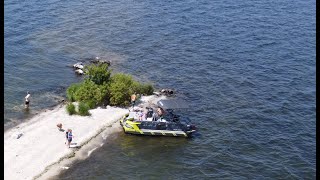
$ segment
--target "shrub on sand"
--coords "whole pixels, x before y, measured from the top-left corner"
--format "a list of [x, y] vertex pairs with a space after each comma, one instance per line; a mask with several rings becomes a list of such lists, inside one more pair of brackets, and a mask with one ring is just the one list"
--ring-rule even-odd
[[82, 116], [89, 116], [90, 115], [89, 111], [90, 107], [84, 102], [80, 102], [79, 105], [79, 110], [78, 114]]
[[69, 115], [71, 115], [76, 114], [75, 105], [71, 103], [69, 103], [66, 107], [66, 109]]
[[74, 83], [76, 84], [72, 84], [69, 88], [68, 86], [67, 93], [66, 92], [67, 96], [67, 97], [69, 101], [74, 102], [75, 100], [75, 94], [78, 89], [79, 89], [80, 85], [79, 83]]
[[84, 102], [87, 104], [90, 109], [94, 109], [96, 106], [96, 102], [93, 100], [88, 100]]

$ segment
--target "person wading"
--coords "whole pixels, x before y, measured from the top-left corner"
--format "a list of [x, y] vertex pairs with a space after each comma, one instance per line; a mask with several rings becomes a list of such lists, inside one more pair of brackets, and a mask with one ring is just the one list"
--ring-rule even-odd
[[28, 91], [26, 96], [25, 97], [25, 108], [29, 108], [30, 101], [30, 97], [31, 95], [29, 91]]

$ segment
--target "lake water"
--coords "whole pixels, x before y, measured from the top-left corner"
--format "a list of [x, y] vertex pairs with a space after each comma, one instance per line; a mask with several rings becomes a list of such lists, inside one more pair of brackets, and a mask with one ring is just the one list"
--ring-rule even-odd
[[[130, 73], [141, 82], [152, 82], [156, 88], [172, 88], [189, 103], [190, 109], [181, 113], [186, 116], [197, 126], [198, 132], [190, 139], [178, 138], [130, 136], [120, 132], [107, 140], [104, 145], [93, 152], [89, 158], [75, 162], [73, 166], [54, 178], [59, 179], [316, 179], [316, 34], [315, 1], [305, 0], [236, 1], [226, 0], [219, 1], [201, 0], [172, 1], [168, 0], [156, 1], [129, 0], [111, 1], [63, 1], [59, 0], [37, 1], [4, 0], [4, 125], [7, 129], [31, 117], [40, 111], [53, 106], [64, 97], [66, 88], [72, 83], [80, 81], [81, 77], [75, 75], [69, 66], [83, 59], [98, 56], [112, 61], [111, 68], [116, 72]], [[27, 91], [31, 92], [31, 110], [26, 112], [23, 107], [24, 97]]]

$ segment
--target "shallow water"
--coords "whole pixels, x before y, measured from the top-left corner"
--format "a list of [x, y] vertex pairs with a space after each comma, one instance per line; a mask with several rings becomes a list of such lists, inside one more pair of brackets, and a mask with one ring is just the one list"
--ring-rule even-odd
[[[192, 139], [130, 136], [120, 133], [105, 142], [104, 146], [95, 150], [88, 159], [76, 162], [74, 166], [59, 175], [56, 179], [185, 179], [198, 178], [202, 179], [221, 178], [250, 179], [254, 178], [265, 179], [315, 179], [316, 152], [315, 141], [316, 128], [315, 51], [315, 2], [298, 0], [294, 2], [288, 0], [261, 2], [252, 1], [238, 2], [226, 0], [217, 2], [208, 0], [200, 1], [118, 1], [114, 2], [94, 1], [69, 2], [56, 0], [42, 1], [10, 1], [4, 0], [4, 126], [8, 128], [55, 104], [64, 97], [65, 88], [72, 83], [81, 80], [68, 66], [82, 59], [98, 56], [111, 60], [114, 71], [129, 73], [141, 81], [153, 83], [157, 88], [175, 88], [179, 95], [188, 101], [191, 110], [182, 112], [182, 115], [187, 116], [197, 125], [198, 131]], [[31, 91], [31, 108], [29, 112], [23, 111], [23, 101], [27, 91]]]

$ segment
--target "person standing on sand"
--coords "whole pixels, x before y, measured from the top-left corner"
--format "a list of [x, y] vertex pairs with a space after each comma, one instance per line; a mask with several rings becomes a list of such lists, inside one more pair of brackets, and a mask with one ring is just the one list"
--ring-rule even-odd
[[29, 91], [28, 91], [26, 96], [25, 97], [25, 108], [28, 108], [30, 103], [30, 99], [29, 99], [31, 95]]
[[72, 134], [72, 130], [70, 129], [67, 136], [68, 138], [67, 137], [68, 142], [68, 146], [70, 149], [70, 145], [72, 141], [72, 139], [74, 136]]
[[136, 94], [135, 92], [132, 96], [131, 94], [131, 101], [132, 107], [133, 109], [135, 104], [136, 98]]
[[71, 129], [68, 129], [66, 132], [66, 140], [65, 144], [69, 143], [68, 142], [68, 133], [69, 133]]

